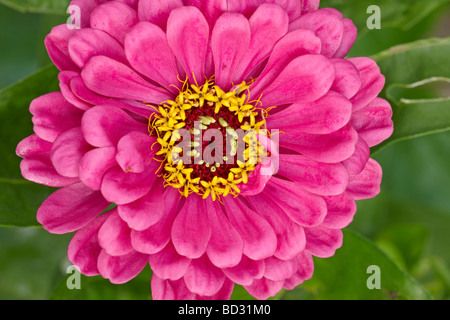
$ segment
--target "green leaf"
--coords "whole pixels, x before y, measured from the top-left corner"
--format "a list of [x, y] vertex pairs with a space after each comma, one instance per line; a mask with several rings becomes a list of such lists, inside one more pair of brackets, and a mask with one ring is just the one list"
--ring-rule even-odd
[[[344, 230], [344, 242], [342, 248], [338, 249], [333, 257], [326, 259], [315, 259], [315, 270], [312, 278], [295, 290], [285, 292], [283, 299], [298, 299], [309, 298], [331, 300], [337, 299], [362, 300], [389, 299], [409, 299], [413, 300], [424, 299], [433, 299], [428, 291], [413, 278], [402, 270], [382, 251], [372, 242], [352, 231]], [[380, 289], [369, 289], [367, 285], [368, 279], [376, 273], [370, 270], [368, 266], [378, 266], [380, 273]]]
[[11, 0], [0, 0], [0, 4], [7, 6], [24, 13], [25, 12], [43, 13], [50, 14], [65, 14], [70, 2], [69, 0], [15, 0], [17, 1]]
[[58, 90], [58, 70], [53, 66], [49, 66], [21, 81], [0, 91], [0, 117], [2, 124], [0, 127], [0, 135], [2, 138], [0, 142], [0, 154], [2, 154], [2, 166], [0, 166], [0, 225], [9, 226], [29, 226], [38, 225], [35, 218], [36, 212], [40, 204], [50, 193], [53, 189], [28, 182], [21, 177], [20, 168], [20, 158], [16, 155], [15, 150], [18, 143], [23, 139], [33, 133], [32, 127], [31, 116], [28, 110], [31, 101], [39, 96], [49, 92]]
[[444, 93], [437, 92], [435, 96], [426, 95], [422, 98], [413, 97], [409, 98], [412, 93], [419, 94], [423, 89], [431, 84], [442, 83], [450, 83], [450, 64], [448, 58], [450, 54], [450, 38], [444, 39], [429, 39], [398, 46], [373, 56], [379, 65], [386, 78], [386, 82], [384, 94], [391, 103], [393, 108], [394, 134], [381, 145], [373, 149], [377, 150], [391, 143], [428, 134], [450, 130], [450, 97], [443, 97]]

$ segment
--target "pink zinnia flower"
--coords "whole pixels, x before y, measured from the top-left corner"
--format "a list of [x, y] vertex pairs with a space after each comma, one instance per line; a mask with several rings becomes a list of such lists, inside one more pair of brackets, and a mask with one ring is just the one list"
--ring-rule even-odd
[[[370, 148], [389, 137], [393, 129], [390, 105], [378, 96], [384, 85], [384, 78], [375, 62], [368, 58], [343, 59], [356, 39], [356, 28], [335, 9], [318, 9], [319, 0], [208, 0], [138, 0], [104, 1], [73, 0], [71, 4], [80, 7], [81, 30], [62, 25], [54, 28], [45, 41], [50, 57], [59, 69], [60, 90], [37, 98], [31, 104], [35, 134], [23, 140], [17, 148], [23, 176], [30, 181], [59, 188], [43, 202], [37, 213], [37, 219], [49, 233], [75, 233], [68, 249], [68, 258], [85, 276], [100, 275], [114, 283], [126, 283], [149, 264], [153, 272], [151, 286], [154, 299], [229, 299], [235, 283], [244, 286], [253, 297], [263, 299], [276, 295], [282, 288], [293, 289], [313, 274], [313, 257], [331, 257], [343, 242], [341, 230], [351, 222], [356, 210], [355, 200], [370, 198], [378, 194], [382, 175], [380, 166], [370, 158]], [[209, 145], [198, 140], [198, 134], [207, 128], [220, 132], [227, 147], [221, 154], [203, 158]], [[175, 142], [190, 138], [190, 151], [177, 147]], [[255, 132], [246, 138], [237, 134], [241, 130]], [[182, 130], [189, 134], [180, 139]], [[114, 209], [104, 212], [113, 203]]]

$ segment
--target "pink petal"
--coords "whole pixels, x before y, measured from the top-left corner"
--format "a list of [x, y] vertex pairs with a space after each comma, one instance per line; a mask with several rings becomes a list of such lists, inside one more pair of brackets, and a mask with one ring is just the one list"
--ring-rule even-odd
[[273, 257], [268, 257], [270, 258], [265, 259], [265, 270], [264, 277], [270, 280], [275, 281], [283, 281], [288, 278], [292, 277], [297, 270], [297, 261], [296, 257], [290, 260], [281, 260], [277, 258]]
[[165, 191], [164, 198], [165, 205], [164, 208], [164, 214], [159, 221], [145, 230], [141, 231], [133, 230], [131, 234], [132, 245], [138, 251], [149, 254], [154, 254], [160, 251], [169, 243], [171, 236], [171, 231], [174, 219], [175, 219], [180, 196], [179, 191], [174, 188], [170, 188]]
[[76, 107], [82, 110], [87, 110], [91, 108], [91, 104], [85, 101], [75, 94], [72, 89], [71, 84], [72, 80], [80, 77], [80, 73], [73, 71], [63, 71], [58, 74], [59, 84], [60, 89], [63, 96], [65, 100]]
[[129, 6], [124, 3], [116, 1], [110, 1], [95, 8], [92, 12], [90, 18], [91, 27], [97, 29], [104, 31], [123, 44], [126, 35], [138, 21], [137, 12]]
[[258, 97], [268, 85], [272, 83], [291, 61], [298, 57], [309, 54], [319, 54], [321, 49], [320, 39], [315, 36], [310, 30], [298, 30], [297, 31], [291, 32], [287, 34], [276, 43], [269, 58], [268, 62], [265, 68], [251, 87], [252, 92], [252, 96]]
[[311, 278], [313, 274], [314, 268], [314, 262], [311, 254], [306, 252], [302, 252], [297, 258], [297, 265], [298, 263], [297, 272], [293, 276], [285, 280], [284, 284], [284, 288], [288, 290], [292, 290], [305, 281]]
[[288, 30], [289, 17], [288, 17], [286, 12], [280, 6], [272, 4], [264, 4], [259, 6], [255, 12], [251, 17], [249, 21], [251, 30], [251, 40], [250, 45], [242, 61], [237, 69], [233, 79], [234, 83], [239, 83], [246, 79], [253, 69], [269, 56], [276, 42], [286, 34]]
[[131, 203], [119, 206], [118, 208], [120, 217], [128, 224], [131, 229], [141, 231], [146, 229], [160, 221], [164, 214], [164, 201], [163, 192], [164, 188], [162, 183], [154, 183], [152, 189], [143, 197]]
[[288, 155], [282, 154], [280, 157], [280, 167], [278, 173], [301, 185], [305, 189], [310, 192], [320, 195], [336, 195], [345, 191], [348, 183], [348, 174], [346, 168], [341, 163], [331, 164], [326, 164], [309, 159], [301, 155]]
[[150, 103], [160, 104], [162, 102], [172, 98], [168, 91], [150, 84], [131, 69], [125, 65], [110, 58], [103, 56], [95, 56], [86, 65], [82, 71], [81, 76], [87, 88], [101, 95], [114, 98], [135, 100]]
[[183, 277], [191, 261], [191, 259], [185, 257], [178, 254], [175, 249], [172, 243], [168, 243], [166, 247], [157, 253], [150, 255], [149, 262], [150, 262], [150, 266], [154, 274], [156, 274], [159, 278], [173, 280], [177, 280]]
[[254, 260], [250, 259], [244, 255], [243, 255], [241, 260], [239, 264], [234, 267], [221, 269], [229, 279], [236, 283], [240, 285], [249, 285], [253, 283], [254, 279], [258, 279], [262, 278], [265, 269], [265, 265], [264, 260]]
[[224, 214], [218, 203], [208, 198], [206, 205], [208, 207], [207, 214], [211, 229], [211, 235], [206, 252], [211, 262], [216, 266], [220, 268], [224, 268], [236, 266], [241, 261], [243, 246], [243, 241], [239, 234]]
[[131, 231], [127, 224], [120, 217], [118, 213], [117, 208], [111, 209], [111, 211], [107, 220], [103, 224], [98, 233], [98, 241], [100, 245], [105, 251], [108, 255], [115, 256], [121, 256], [129, 253], [134, 250], [131, 244], [131, 239], [130, 237]]
[[285, 10], [288, 15], [290, 21], [292, 21], [298, 18], [302, 13], [302, 9], [301, 0], [273, 0], [273, 4], [274, 3], [278, 5]]
[[194, 6], [198, 8], [204, 14], [206, 19], [211, 26], [213, 26], [221, 14], [225, 12], [234, 12], [229, 9], [229, 0], [185, 0], [184, 3], [188, 6]]
[[56, 140], [53, 145], [51, 153], [51, 160], [57, 172], [63, 176], [75, 178], [79, 176], [79, 170], [80, 162], [84, 155], [93, 148], [85, 141], [80, 127], [76, 127], [61, 134]]
[[339, 48], [342, 40], [344, 30], [344, 26], [340, 18], [326, 10], [321, 9], [305, 14], [304, 14], [290, 24], [289, 30], [292, 31], [301, 29], [310, 30], [314, 32], [316, 36], [320, 38], [322, 43], [322, 47], [321, 54], [327, 57], [333, 57]]
[[92, 190], [86, 187], [81, 183], [77, 183], [58, 190], [51, 194], [41, 205], [37, 212], [37, 219], [39, 223], [43, 225], [44, 229], [52, 233], [61, 234], [72, 232], [81, 228], [89, 223], [93, 219], [110, 205], [102, 196], [100, 192]]
[[302, 226], [310, 227], [319, 225], [325, 217], [326, 213], [326, 205], [322, 197], [310, 193], [306, 191], [299, 185], [293, 182], [283, 180], [274, 177], [269, 181], [263, 193], [270, 198], [295, 222]]
[[245, 56], [249, 49], [251, 34], [250, 25], [248, 21], [243, 15], [234, 13], [224, 13], [217, 21], [212, 32], [211, 44], [215, 67], [215, 84], [227, 92], [231, 87], [231, 81], [234, 74], [242, 60]]
[[320, 0], [301, 0], [302, 6], [302, 13], [304, 14], [318, 9], [319, 8]]
[[147, 166], [151, 163], [156, 151], [151, 148], [156, 141], [156, 137], [151, 137], [146, 133], [134, 131], [129, 133], [120, 139], [117, 146], [117, 152], [116, 159], [123, 171], [137, 173], [143, 172]]
[[148, 263], [148, 255], [142, 254], [138, 252], [133, 251], [125, 255], [119, 256], [114, 256], [108, 255], [103, 249], [99, 255], [98, 262], [98, 268], [102, 277], [110, 280], [114, 284], [121, 284], [125, 283], [129, 281], [138, 275], [144, 268]]
[[253, 171], [249, 174], [247, 183], [242, 183], [238, 186], [241, 192], [240, 193], [241, 195], [248, 196], [256, 195], [260, 193], [264, 190], [266, 184], [271, 178], [272, 174], [265, 174], [268, 172], [274, 173], [275, 169], [273, 162], [268, 158], [266, 158], [260, 162]]
[[62, 71], [67, 70], [78, 71], [79, 69], [76, 65], [71, 59], [69, 55], [68, 47], [68, 43], [71, 37], [75, 34], [77, 30], [68, 28], [67, 24], [63, 24], [55, 27], [52, 30], [46, 37], [44, 42], [49, 55], [52, 61], [58, 69]]
[[355, 146], [358, 140], [358, 133], [349, 125], [347, 125], [337, 131], [329, 134], [319, 135], [303, 133], [298, 131], [290, 130], [283, 134], [280, 134], [280, 146], [285, 147], [298, 152], [316, 161], [327, 163], [336, 163], [347, 159], [355, 153]]
[[339, 93], [329, 91], [325, 96], [320, 99], [313, 102], [305, 103], [297, 103], [292, 105], [280, 112], [274, 114], [267, 118], [267, 129], [277, 129], [281, 130], [288, 129], [296, 129], [303, 132], [314, 134], [327, 134], [339, 130], [348, 123], [352, 114], [352, 105], [350, 101]]
[[343, 235], [341, 229], [329, 229], [322, 227], [316, 227], [314, 228], [309, 228], [305, 229], [306, 239], [307, 239], [306, 244], [305, 250], [314, 256], [321, 258], [326, 258], [330, 257], [334, 255], [336, 250], [342, 246], [343, 239]]
[[372, 198], [379, 194], [380, 190], [380, 186], [382, 177], [382, 169], [380, 165], [374, 160], [370, 158], [367, 163], [363, 171], [359, 174], [351, 177], [349, 184], [347, 188], [347, 192], [356, 200], [360, 200]]
[[192, 260], [183, 278], [185, 282], [188, 289], [192, 292], [202, 296], [211, 296], [217, 293], [221, 289], [223, 284], [225, 280], [225, 276], [223, 272], [212, 264], [205, 254], [204, 256], [198, 259]]
[[196, 82], [195, 79], [200, 83], [204, 83], [205, 67], [205, 61], [209, 38], [209, 26], [203, 14], [196, 7], [181, 7], [172, 11], [169, 17], [167, 25], [167, 37], [168, 43], [181, 66], [183, 68], [192, 84]]
[[325, 95], [330, 89], [335, 77], [335, 70], [333, 64], [326, 58], [320, 55], [305, 55], [292, 60], [272, 83], [263, 91], [263, 95], [261, 101], [264, 107], [277, 106], [290, 103], [315, 101]]
[[30, 106], [30, 111], [33, 116], [32, 120], [34, 125], [33, 130], [40, 138], [50, 142], [54, 142], [60, 133], [80, 125], [83, 112], [66, 101], [60, 92], [54, 92], [39, 97], [33, 100]]
[[359, 73], [355, 66], [350, 62], [346, 60], [340, 59], [333, 59], [331, 60], [334, 64], [336, 72], [336, 76], [333, 85], [331, 89], [339, 93], [340, 93], [348, 99], [350, 99], [355, 96], [358, 91], [360, 90], [362, 83]]
[[328, 212], [321, 226], [326, 228], [335, 229], [341, 229], [347, 226], [351, 223], [356, 212], [356, 204], [352, 197], [347, 193], [343, 193], [336, 196], [323, 197], [327, 205], [327, 210]]
[[79, 177], [83, 184], [93, 190], [100, 190], [103, 177], [106, 172], [117, 164], [115, 160], [116, 150], [114, 147], [103, 147], [94, 149], [85, 153], [79, 164]]
[[81, 125], [84, 137], [89, 144], [98, 147], [105, 147], [116, 146], [121, 138], [131, 132], [136, 131], [145, 133], [148, 132], [147, 124], [139, 122], [134, 119], [124, 111], [119, 108], [108, 106], [98, 106], [90, 109], [84, 114]]
[[357, 29], [352, 20], [346, 18], [342, 20], [343, 26], [344, 28], [342, 40], [340, 45], [334, 56], [338, 58], [344, 58], [348, 53], [354, 44], [356, 40], [357, 36]]
[[33, 135], [26, 138], [19, 143], [16, 149], [16, 154], [20, 157], [24, 158], [20, 164], [21, 173], [24, 178], [30, 181], [52, 187], [62, 187], [73, 184], [80, 180], [76, 178], [70, 178], [62, 176], [55, 170], [50, 158], [50, 152], [52, 147], [52, 143], [40, 139], [37, 135]]
[[153, 300], [195, 300], [196, 295], [189, 290], [186, 286], [185, 281], [182, 279], [176, 281], [166, 280], [160, 278], [153, 273], [151, 281], [151, 288], [152, 296]]
[[347, 159], [342, 162], [347, 169], [350, 175], [356, 175], [360, 173], [364, 168], [370, 156], [370, 149], [364, 139], [363, 139], [359, 135], [357, 144], [355, 146], [355, 152], [351, 157]]
[[70, 3], [71, 6], [77, 6], [80, 11], [80, 21], [76, 21], [76, 17], [75, 12], [71, 14], [72, 19], [72, 23], [75, 25], [80, 22], [80, 28], [89, 28], [90, 26], [90, 16], [93, 10], [98, 6], [103, 3], [107, 1], [108, 0], [72, 0]]
[[231, 281], [227, 279], [225, 279], [221, 289], [215, 294], [211, 296], [202, 296], [196, 295], [196, 300], [229, 300], [233, 292], [234, 287], [234, 283]]
[[160, 28], [165, 28], [169, 16], [172, 10], [183, 6], [183, 0], [140, 0], [138, 6], [139, 21], [147, 21], [159, 26]]
[[95, 56], [106, 56], [119, 62], [123, 63], [127, 63], [124, 51], [121, 45], [107, 33], [96, 29], [80, 29], [69, 41], [69, 54], [74, 63], [76, 63], [78, 67], [83, 68], [90, 59]]
[[293, 258], [299, 254], [304, 249], [305, 243], [305, 237], [303, 228], [292, 221], [276, 203], [264, 194], [259, 194], [258, 196], [250, 197], [246, 197], [255, 212], [258, 212], [262, 217], [266, 219], [273, 228], [277, 236], [277, 249], [273, 256], [283, 260], [288, 260]]
[[157, 180], [157, 176], [156, 172], [159, 166], [159, 162], [154, 161], [141, 173], [125, 172], [118, 166], [112, 168], [104, 175], [101, 187], [101, 191], [105, 198], [114, 203], [121, 205], [130, 203], [142, 197], [148, 193], [152, 187], [153, 183]]
[[245, 286], [244, 287], [248, 292], [251, 295], [255, 298], [259, 300], [265, 300], [278, 294], [283, 287], [284, 281], [273, 281], [266, 278], [261, 278], [263, 279], [258, 279], [254, 281], [251, 285]]
[[98, 257], [102, 249], [99, 244], [97, 236], [98, 231], [109, 216], [108, 212], [97, 217], [84, 227], [80, 229], [75, 233], [70, 242], [68, 248], [68, 258], [79, 270], [83, 274], [87, 276], [94, 276], [99, 274], [97, 263]]
[[177, 216], [173, 224], [171, 234], [172, 241], [178, 253], [189, 258], [194, 259], [201, 257], [205, 253], [211, 234], [211, 226], [208, 220], [207, 211], [204, 200], [202, 198], [196, 195], [191, 195], [186, 200], [185, 204]]
[[376, 99], [360, 110], [353, 113], [351, 124], [357, 130], [359, 134], [370, 147], [377, 145], [391, 136], [393, 132], [392, 111], [390, 104], [385, 100], [377, 97]]
[[358, 93], [354, 96], [351, 100], [353, 104], [353, 111], [358, 111], [371, 102], [376, 98], [383, 88], [385, 83], [385, 77], [380, 73], [380, 69], [374, 60], [370, 58], [362, 57], [357, 58], [351, 58], [346, 60], [355, 65], [358, 70], [360, 77], [362, 81], [362, 86]]
[[243, 252], [245, 255], [251, 259], [258, 260], [266, 258], [273, 255], [277, 247], [277, 240], [276, 235], [273, 229], [267, 221], [256, 213], [247, 207], [243, 202], [238, 199], [228, 199], [230, 198], [225, 196], [223, 200], [228, 217], [231, 223], [239, 233], [244, 243]]
[[[169, 86], [179, 84], [177, 77], [178, 71], [176, 59], [169, 46], [167, 41], [166, 34], [156, 25], [146, 22], [139, 22], [127, 35], [125, 41], [125, 52], [129, 62], [134, 69], [167, 89], [174, 90]], [[140, 4], [145, 3], [153, 3], [153, 0], [145, 2], [140, 1]]]

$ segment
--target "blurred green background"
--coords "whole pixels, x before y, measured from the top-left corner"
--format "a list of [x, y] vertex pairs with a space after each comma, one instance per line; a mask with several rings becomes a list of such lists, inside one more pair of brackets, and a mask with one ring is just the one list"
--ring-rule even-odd
[[[316, 270], [313, 278], [294, 291], [280, 293], [275, 299], [450, 299], [450, 146], [450, 93], [450, 2], [446, 0], [337, 0], [322, 1], [322, 7], [334, 7], [340, 10], [358, 26], [359, 36], [349, 56], [373, 56], [380, 64], [387, 79], [386, 95], [394, 106], [397, 134], [381, 148], [374, 150], [374, 158], [382, 165], [384, 173], [381, 193], [377, 198], [358, 202], [358, 211], [353, 222], [345, 232], [343, 247], [330, 259], [315, 259]], [[69, 290], [65, 287], [67, 262], [66, 253], [70, 235], [51, 235], [37, 225], [34, 216], [39, 205], [52, 190], [29, 183], [20, 178], [19, 159], [13, 154], [17, 143], [32, 132], [31, 116], [28, 112], [28, 104], [34, 97], [57, 89], [56, 70], [50, 64], [43, 41], [52, 26], [66, 22], [67, 1], [35, 0], [0, 0], [0, 122], [2, 164], [0, 168], [0, 264], [0, 299], [146, 299], [150, 297], [149, 269], [126, 285], [116, 286], [98, 277], [82, 279], [82, 290]], [[367, 274], [366, 270], [369, 265], [380, 265], [382, 290], [369, 290], [366, 285]], [[381, 30], [369, 30], [365, 24], [369, 16], [365, 9], [374, 3], [381, 8]], [[406, 85], [433, 77], [441, 77], [438, 81], [411, 89]], [[238, 299], [251, 298], [238, 286], [231, 298]], [[378, 53], [403, 44], [408, 44], [382, 54]], [[430, 38], [441, 38], [423, 43], [415, 41]], [[410, 104], [405, 99], [421, 99]], [[406, 56], [396, 55], [406, 49]], [[34, 73], [33, 77], [19, 81]]]

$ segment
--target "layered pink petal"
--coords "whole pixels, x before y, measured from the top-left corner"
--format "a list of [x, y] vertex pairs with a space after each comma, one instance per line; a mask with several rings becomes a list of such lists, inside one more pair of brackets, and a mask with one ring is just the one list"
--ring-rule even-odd
[[310, 30], [298, 30], [297, 31], [291, 32], [286, 35], [277, 42], [272, 51], [266, 66], [252, 86], [252, 95], [259, 96], [268, 85], [272, 83], [291, 61], [300, 56], [310, 54], [319, 54], [321, 49], [320, 39], [315, 36]]
[[284, 260], [288, 260], [293, 258], [303, 250], [305, 245], [305, 236], [303, 228], [299, 225], [293, 222], [275, 202], [263, 194], [252, 197], [246, 197], [255, 212], [258, 212], [262, 217], [266, 219], [273, 228], [277, 237], [277, 248], [274, 254], [275, 257]]
[[147, 21], [159, 26], [159, 27], [164, 28], [166, 27], [167, 20], [171, 12], [175, 9], [183, 6], [183, 0], [140, 0], [138, 6], [138, 13], [140, 21]]
[[90, 19], [91, 28], [99, 29], [107, 33], [123, 44], [127, 33], [131, 30], [134, 25], [138, 23], [138, 16], [136, 11], [125, 3], [114, 1], [110, 1], [99, 6], [92, 11]]
[[234, 282], [240, 285], [249, 285], [253, 283], [254, 279], [261, 279], [263, 276], [265, 268], [264, 260], [253, 260], [243, 255], [241, 260], [239, 264], [234, 267], [221, 269], [227, 277]]
[[109, 202], [104, 199], [100, 192], [92, 190], [86, 187], [81, 183], [77, 183], [58, 190], [51, 194], [41, 205], [37, 212], [37, 219], [39, 223], [43, 225], [44, 229], [52, 233], [60, 234], [72, 232], [81, 228], [89, 223], [93, 219], [109, 206]]
[[337, 131], [329, 134], [319, 135], [303, 133], [298, 131], [288, 130], [284, 133], [280, 134], [280, 146], [285, 147], [298, 152], [316, 161], [327, 163], [337, 163], [347, 159], [353, 155], [355, 151], [355, 146], [358, 140], [358, 134], [355, 129], [349, 125], [347, 125]]
[[108, 255], [115, 256], [121, 256], [130, 253], [134, 250], [131, 244], [131, 239], [130, 237], [131, 231], [127, 224], [121, 218], [118, 213], [117, 208], [113, 208], [108, 217], [99, 230], [98, 235], [98, 241], [100, 245], [105, 251]]
[[306, 239], [307, 239], [306, 244], [305, 250], [314, 256], [322, 258], [326, 258], [330, 257], [334, 255], [336, 250], [342, 246], [343, 239], [343, 235], [341, 229], [330, 229], [319, 226], [320, 227], [309, 228], [305, 229]]
[[84, 137], [88, 143], [96, 147], [105, 147], [116, 146], [121, 138], [131, 132], [137, 131], [143, 133], [148, 132], [147, 124], [139, 122], [134, 119], [124, 111], [118, 108], [110, 106], [98, 106], [86, 111], [83, 117], [81, 125]]
[[289, 260], [281, 260], [275, 257], [271, 257], [266, 259], [265, 260], [265, 268], [264, 277], [270, 280], [275, 281], [283, 281], [288, 278], [292, 277], [297, 270], [297, 261], [296, 257]]
[[355, 151], [351, 157], [347, 159], [342, 162], [347, 169], [350, 175], [356, 175], [360, 173], [364, 168], [370, 156], [370, 148], [363, 138], [359, 135], [358, 140], [355, 146]]
[[325, 217], [326, 213], [326, 205], [322, 197], [310, 193], [306, 191], [296, 183], [273, 177], [269, 182], [264, 190], [264, 194], [270, 198], [295, 222], [303, 226], [311, 227], [319, 225]]
[[103, 196], [111, 202], [121, 205], [130, 203], [146, 195], [150, 190], [157, 177], [156, 172], [159, 167], [158, 161], [154, 161], [141, 173], [124, 172], [119, 166], [114, 167], [107, 171], [103, 178], [101, 189]]
[[237, 69], [233, 79], [233, 83], [239, 83], [246, 79], [250, 75], [252, 70], [260, 64], [265, 59], [269, 56], [276, 42], [286, 34], [288, 30], [289, 17], [285, 11], [280, 6], [272, 4], [264, 4], [259, 6], [249, 20], [251, 32], [251, 40], [247, 51], [242, 61]]
[[344, 58], [348, 53], [354, 44], [356, 40], [357, 36], [357, 29], [352, 20], [346, 18], [342, 20], [343, 26], [344, 27], [342, 40], [340, 45], [336, 52], [335, 52], [334, 56], [338, 58]]
[[211, 200], [206, 200], [207, 202], [206, 206], [210, 209], [207, 212], [208, 218], [211, 228], [211, 235], [206, 252], [211, 262], [216, 266], [220, 268], [224, 268], [236, 266], [241, 261], [243, 246], [243, 240], [235, 228], [231, 224], [217, 203]]
[[359, 111], [353, 113], [351, 123], [353, 127], [357, 130], [359, 134], [370, 147], [377, 145], [391, 136], [393, 132], [392, 111], [390, 104], [385, 99], [377, 98]]
[[76, 232], [69, 243], [68, 250], [68, 258], [71, 263], [78, 268], [81, 273], [87, 276], [94, 276], [99, 274], [97, 263], [98, 257], [102, 249], [99, 244], [97, 235], [99, 230], [105, 221], [109, 217], [109, 213], [105, 213], [95, 218], [88, 224]]
[[334, 56], [339, 48], [342, 40], [344, 30], [344, 26], [340, 18], [324, 9], [320, 9], [303, 15], [290, 24], [289, 30], [292, 31], [302, 29], [313, 31], [317, 37], [321, 38], [322, 47], [321, 54], [330, 57]]
[[180, 64], [188, 76], [190, 83], [196, 83], [196, 79], [200, 83], [204, 83], [205, 67], [205, 61], [209, 38], [209, 25], [202, 13], [196, 7], [181, 7], [172, 11], [167, 22], [167, 37], [168, 43]]
[[277, 129], [281, 130], [288, 129], [296, 129], [303, 132], [314, 134], [327, 134], [338, 130], [348, 123], [352, 114], [352, 105], [350, 101], [342, 95], [333, 91], [329, 91], [324, 97], [313, 102], [305, 103], [296, 103], [292, 105], [280, 112], [275, 113], [267, 118], [267, 129]]
[[263, 277], [263, 278], [255, 280], [252, 284], [244, 287], [248, 292], [250, 294], [255, 298], [261, 300], [265, 300], [278, 294], [283, 287], [284, 281], [274, 281]]
[[215, 294], [211, 296], [202, 296], [196, 295], [196, 299], [199, 300], [229, 300], [233, 292], [234, 287], [234, 283], [228, 279], [226, 278], [223, 284], [221, 289]]
[[95, 56], [106, 56], [117, 61], [125, 64], [127, 62], [123, 48], [115, 39], [105, 32], [95, 29], [80, 29], [69, 41], [69, 46], [68, 48], [71, 59], [78, 67], [83, 68], [90, 59]]
[[51, 156], [51, 160], [57, 172], [63, 176], [75, 178], [79, 176], [79, 170], [80, 162], [84, 155], [93, 148], [85, 141], [80, 127], [76, 127], [65, 132], [58, 136], [52, 147]]
[[172, 243], [168, 243], [166, 247], [160, 251], [154, 254], [150, 255], [149, 261], [152, 272], [162, 279], [177, 280], [183, 277], [191, 261], [189, 258], [179, 255], [176, 251]]
[[146, 229], [141, 231], [133, 230], [131, 234], [132, 245], [135, 249], [143, 253], [154, 254], [162, 250], [169, 242], [171, 238], [171, 233], [173, 222], [176, 216], [180, 198], [180, 193], [174, 188], [170, 188], [165, 191], [164, 198], [165, 205], [164, 208], [164, 214], [158, 222]]
[[169, 100], [171, 96], [169, 92], [146, 81], [131, 69], [123, 64], [105, 56], [96, 56], [89, 61], [83, 69], [81, 76], [87, 88], [99, 94], [113, 98], [137, 100], [142, 102], [159, 104], [164, 101]]
[[123, 171], [136, 173], [140, 173], [144, 171], [146, 167], [150, 164], [157, 150], [152, 150], [152, 145], [156, 142], [156, 138], [148, 135], [149, 134], [136, 131], [133, 131], [121, 138], [118, 143], [117, 148], [117, 153], [116, 158], [117, 162], [121, 167]]
[[86, 153], [80, 161], [79, 166], [79, 178], [83, 183], [85, 185], [93, 190], [100, 190], [103, 177], [106, 172], [113, 167], [117, 165], [115, 158], [116, 154], [116, 147], [103, 147], [91, 150]]
[[211, 226], [208, 220], [207, 211], [205, 204], [202, 198], [196, 195], [192, 195], [187, 198], [183, 207], [177, 216], [173, 224], [171, 234], [172, 241], [178, 253], [189, 258], [194, 259], [201, 257], [205, 253], [211, 234]]
[[90, 104], [79, 97], [72, 91], [71, 83], [73, 79], [79, 77], [79, 72], [73, 71], [61, 71], [58, 75], [59, 82], [59, 86], [62, 94], [65, 100], [76, 107], [82, 110], [88, 110], [91, 106]]
[[154, 183], [152, 189], [143, 197], [131, 203], [119, 206], [118, 210], [121, 217], [128, 225], [131, 229], [140, 231], [144, 230], [157, 223], [164, 215], [164, 207], [165, 207], [163, 194], [164, 188], [162, 183]]
[[[179, 83], [177, 76], [178, 73], [177, 62], [173, 53], [168, 44], [166, 34], [157, 26], [148, 22], [139, 22], [127, 35], [125, 41], [125, 52], [129, 62], [134, 69], [167, 89], [174, 90], [171, 86]], [[147, 3], [152, 3], [155, 1], [147, 1]], [[140, 5], [144, 2], [140, 0]]]
[[302, 13], [307, 13], [318, 9], [320, 4], [320, 0], [301, 0], [302, 8]]
[[66, 101], [60, 92], [54, 92], [42, 96], [33, 100], [30, 106], [30, 111], [33, 116], [32, 120], [34, 125], [33, 130], [40, 138], [50, 142], [54, 142], [58, 136], [63, 132], [80, 125], [83, 112]]
[[224, 13], [217, 21], [212, 32], [211, 46], [214, 59], [215, 71], [215, 84], [227, 92], [231, 86], [231, 80], [237, 68], [245, 56], [249, 49], [251, 34], [250, 25], [248, 21], [243, 15], [232, 13]]
[[326, 164], [309, 159], [301, 155], [290, 155], [280, 154], [280, 167], [278, 173], [283, 176], [298, 183], [305, 189], [313, 193], [321, 195], [336, 195], [345, 191], [348, 183], [348, 174], [345, 166], [339, 163], [333, 164]]
[[313, 260], [312, 255], [306, 252], [302, 252], [297, 258], [297, 272], [290, 278], [285, 280], [284, 284], [284, 288], [288, 290], [292, 290], [305, 281], [311, 278], [313, 274], [314, 268], [314, 264]]
[[236, 12], [231, 10], [230, 9], [230, 0], [184, 0], [184, 3], [188, 6], [194, 6], [198, 8], [204, 14], [206, 19], [211, 26], [213, 26], [221, 14], [225, 12]]
[[358, 91], [360, 90], [362, 83], [359, 72], [354, 65], [350, 62], [346, 60], [342, 59], [333, 59], [331, 60], [334, 64], [336, 72], [336, 76], [333, 85], [331, 89], [343, 95], [348, 99], [350, 99], [355, 96]]
[[366, 166], [362, 172], [355, 176], [352, 176], [346, 191], [356, 200], [360, 200], [372, 198], [379, 194], [382, 175], [382, 169], [380, 165], [374, 160], [370, 158], [367, 163]]
[[151, 281], [151, 286], [152, 296], [153, 300], [194, 300], [197, 296], [189, 290], [186, 286], [185, 281], [182, 279], [175, 281], [161, 279], [157, 275], [153, 274]]
[[70, 70], [77, 71], [79, 70], [76, 64], [70, 59], [68, 47], [68, 43], [70, 38], [75, 34], [77, 30], [69, 28], [66, 23], [53, 28], [50, 34], [47, 35], [44, 42], [48, 53], [52, 61], [59, 70]]
[[264, 91], [261, 101], [264, 107], [277, 106], [290, 103], [315, 101], [325, 95], [329, 90], [333, 83], [335, 75], [335, 70], [333, 64], [326, 58], [320, 55], [305, 55], [295, 59], [284, 68], [279, 75]]
[[202, 296], [211, 296], [217, 293], [221, 289], [223, 284], [225, 280], [225, 276], [222, 270], [214, 266], [210, 261], [206, 255], [205, 255], [197, 259], [192, 260], [183, 278], [185, 282], [188, 289], [192, 292]]
[[41, 139], [37, 135], [33, 135], [26, 138], [19, 143], [16, 149], [16, 154], [24, 159], [21, 161], [20, 166], [21, 173], [24, 178], [30, 181], [52, 187], [62, 187], [73, 184], [80, 180], [77, 178], [71, 178], [60, 175], [55, 169], [50, 158], [50, 152], [52, 147], [51, 143]]
[[340, 229], [344, 228], [349, 225], [353, 218], [356, 212], [356, 204], [352, 197], [347, 193], [343, 193], [337, 196], [333, 196], [323, 197], [327, 205], [327, 214], [321, 226], [325, 228], [336, 229]]
[[241, 236], [244, 244], [243, 253], [244, 254], [251, 259], [258, 260], [266, 258], [273, 255], [277, 247], [277, 240], [276, 235], [273, 229], [267, 221], [249, 208], [244, 203], [238, 199], [230, 199], [226, 196], [223, 200], [228, 217], [233, 226], [234, 226]]
[[360, 74], [360, 77], [362, 81], [362, 85], [359, 91], [351, 100], [353, 104], [353, 111], [357, 111], [359, 110], [371, 102], [376, 98], [383, 88], [385, 83], [385, 77], [380, 73], [380, 69], [376, 62], [373, 59], [364, 57], [360, 57], [356, 58], [351, 58], [346, 60], [354, 64]]
[[148, 255], [142, 254], [138, 252], [133, 251], [125, 255], [119, 256], [112, 256], [107, 254], [105, 250], [102, 250], [99, 256], [98, 261], [98, 268], [103, 278], [108, 279], [114, 284], [122, 284], [128, 282], [140, 273], [148, 263]]
[[[76, 16], [76, 11], [70, 14], [72, 18], [72, 22], [75, 26], [79, 22], [81, 28], [89, 28], [90, 26], [90, 16], [92, 12], [95, 8], [101, 4], [109, 0], [72, 0], [69, 4], [75, 8], [80, 10], [79, 15], [79, 17]], [[76, 18], [79, 18], [79, 21], [76, 20]]]

